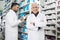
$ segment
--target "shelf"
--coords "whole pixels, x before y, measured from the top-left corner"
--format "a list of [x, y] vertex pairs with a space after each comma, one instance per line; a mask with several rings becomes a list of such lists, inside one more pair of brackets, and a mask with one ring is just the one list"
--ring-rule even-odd
[[56, 19], [56, 17], [54, 17], [48, 16], [50, 17], [46, 17], [46, 19]]
[[57, 9], [57, 12], [60, 12], [60, 9]]
[[46, 33], [45, 35], [54, 36], [55, 36], [57, 35], [51, 34]]
[[22, 32], [19, 31], [20, 35], [22, 33], [26, 35], [28, 35], [28, 33]]
[[23, 40], [23, 39], [18, 37], [18, 40]]
[[58, 37], [56, 38], [60, 38], [60, 36]]
[[60, 33], [60, 31], [57, 31], [57, 33]]
[[20, 6], [20, 8], [22, 8], [31, 3], [27, 3], [23, 6]]
[[56, 36], [56, 33], [55, 35], [56, 31], [54, 30], [45, 30], [45, 35]]
[[30, 11], [28, 10], [24, 11], [20, 13], [28, 13]]
[[24, 0], [20, 0], [20, 2], [24, 2]]
[[44, 29], [47, 30], [55, 30], [56, 28], [46, 26]]
[[60, 13], [59, 15], [56, 16], [59, 17], [60, 17]]
[[49, 12], [44, 13], [46, 14], [52, 14], [56, 13], [56, 11], [53, 11]]
[[55, 25], [57, 23], [53, 23], [51, 22], [46, 24], [54, 24]]
[[50, 5], [48, 4], [56, 3], [56, 1], [51, 1], [53, 2], [45, 2], [45, 5]]
[[58, 25], [57, 23], [57, 27], [60, 27], [59, 23]]
[[57, 22], [60, 22], [60, 20], [57, 20]]
[[[57, 28], [60, 28], [60, 14], [59, 13], [60, 13], [60, 2], [59, 2], [59, 5], [58, 5], [58, 0], [45, 0], [44, 5], [42, 6], [42, 12], [45, 13], [46, 16], [46, 20], [47, 20], [47, 26], [45, 28], [46, 31], [48, 31], [44, 34], [47, 35], [48, 38], [48, 34], [49, 36], [53, 36], [57, 38], [53, 40], [60, 40], [60, 31]], [[51, 25], [56, 25], [53, 27], [53, 26], [51, 27]], [[46, 39], [46, 40], [51, 40], [51, 39]], [[59, 1], [60, 1], [60, 0]], [[50, 31], [50, 32], [49, 32]], [[59, 35], [58, 34], [59, 34]], [[58, 39], [57, 39], [58, 38]]]
[[8, 5], [6, 6], [11, 5], [12, 2], [11, 2], [7, 4]]
[[57, 33], [57, 38], [60, 38], [60, 33]]
[[47, 23], [50, 23], [55, 24], [56, 22], [56, 20], [49, 20], [51, 21], [47, 21]]
[[52, 7], [42, 8], [42, 11], [48, 10], [55, 9], [55, 6]]
[[60, 34], [60, 27], [57, 27], [57, 33]]

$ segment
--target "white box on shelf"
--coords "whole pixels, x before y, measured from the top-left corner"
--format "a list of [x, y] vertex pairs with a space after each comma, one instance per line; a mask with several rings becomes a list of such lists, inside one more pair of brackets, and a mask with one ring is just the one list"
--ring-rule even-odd
[[46, 33], [44, 34], [54, 36], [56, 35], [50, 31], [46, 31]]
[[60, 35], [56, 36], [59, 38], [60, 38]]
[[56, 7], [54, 6], [48, 6], [50, 7], [42, 8], [42, 10], [52, 9]]
[[47, 30], [48, 28], [50, 31], [50, 27], [47, 26], [43, 28]]
[[52, 22], [52, 20], [48, 20], [48, 23]]
[[53, 23], [56, 23], [56, 20], [52, 20]]
[[57, 7], [57, 12], [60, 12], [60, 8], [58, 9]]
[[27, 5], [29, 3], [23, 2], [21, 6], [22, 7]]
[[51, 0], [51, 2], [55, 2], [57, 0]]
[[51, 15], [54, 17], [56, 17], [56, 15], [54, 14]]
[[55, 15], [54, 17], [52, 16], [48, 16], [45, 18], [50, 19], [56, 19]]
[[55, 8], [55, 5], [51, 5], [49, 6], [47, 7], [49, 8]]
[[60, 31], [57, 30], [57, 33], [60, 33]]
[[60, 19], [58, 19], [57, 22], [60, 22]]
[[56, 5], [54, 2], [51, 6], [51, 7], [55, 7]]
[[47, 15], [46, 18], [47, 18], [51, 17]]
[[55, 30], [56, 28], [53, 27], [55, 26], [50, 26], [51, 28], [51, 30]]
[[20, 12], [21, 13], [25, 10], [21, 9]]
[[56, 16], [59, 17], [60, 17], [60, 13], [59, 15]]

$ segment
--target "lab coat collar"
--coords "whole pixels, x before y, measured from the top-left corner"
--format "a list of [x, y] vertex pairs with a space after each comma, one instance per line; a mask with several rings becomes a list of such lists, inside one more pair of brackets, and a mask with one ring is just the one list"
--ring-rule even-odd
[[15, 13], [11, 8], [10, 11]]
[[37, 17], [39, 13], [38, 11], [36, 14], [35, 14], [33, 12], [31, 13], [35, 15], [35, 17]]
[[19, 15], [11, 9], [10, 10], [11, 12], [17, 14], [15, 15]]

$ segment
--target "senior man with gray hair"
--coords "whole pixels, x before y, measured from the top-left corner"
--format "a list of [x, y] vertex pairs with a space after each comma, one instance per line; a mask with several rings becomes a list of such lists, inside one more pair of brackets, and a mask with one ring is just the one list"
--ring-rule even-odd
[[44, 37], [45, 37], [44, 34], [44, 28], [46, 25], [46, 18], [44, 14], [40, 13], [39, 12], [39, 7], [37, 3], [32, 3], [31, 8], [32, 11], [30, 15], [29, 13], [29, 16], [27, 18], [27, 25], [26, 25], [28, 29], [28, 40], [45, 40]]

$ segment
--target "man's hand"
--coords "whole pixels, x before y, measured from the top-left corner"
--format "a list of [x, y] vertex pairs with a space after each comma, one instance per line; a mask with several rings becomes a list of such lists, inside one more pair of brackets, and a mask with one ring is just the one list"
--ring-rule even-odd
[[24, 22], [22, 21], [26, 20], [22, 17], [21, 19], [20, 17], [20, 21]]

